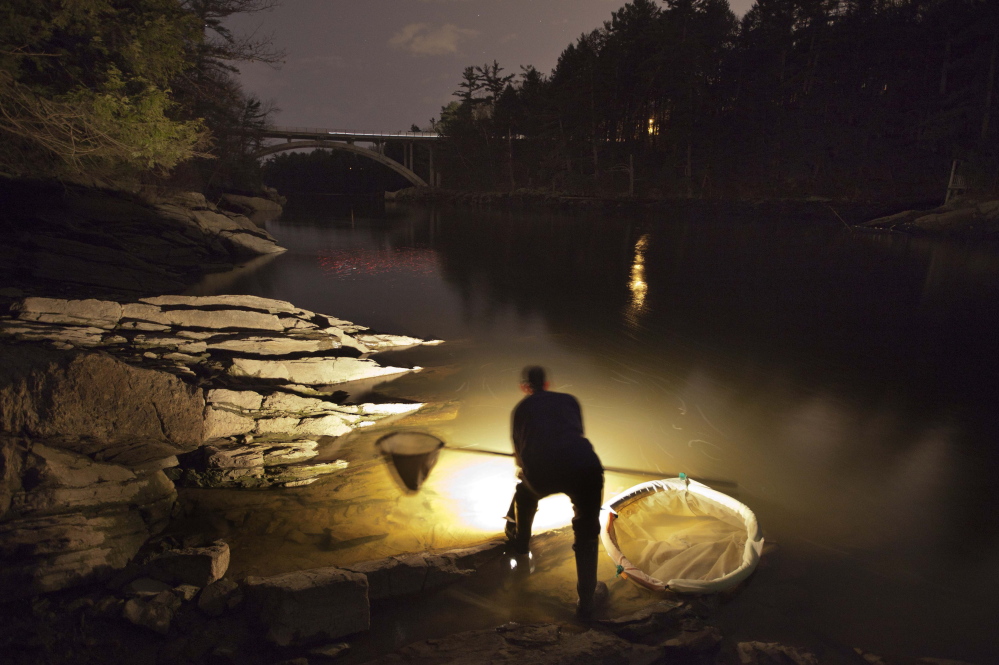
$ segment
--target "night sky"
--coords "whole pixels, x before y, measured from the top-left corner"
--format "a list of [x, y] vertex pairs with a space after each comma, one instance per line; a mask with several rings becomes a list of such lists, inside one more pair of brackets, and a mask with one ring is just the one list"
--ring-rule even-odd
[[[370, 131], [407, 131], [413, 123], [426, 128], [431, 117], [439, 117], [440, 108], [452, 100], [464, 67], [498, 61], [506, 73], [519, 72], [521, 65], [531, 64], [547, 75], [555, 65], [559, 54], [580, 35], [598, 27], [625, 3], [619, 0], [284, 0], [283, 5], [269, 12], [236, 17], [229, 25], [238, 31], [272, 36], [274, 45], [286, 52], [284, 65], [277, 69], [255, 63], [241, 67], [243, 88], [282, 109], [274, 118], [275, 125]], [[741, 16], [752, 4], [753, 0], [729, 0], [734, 12]]]

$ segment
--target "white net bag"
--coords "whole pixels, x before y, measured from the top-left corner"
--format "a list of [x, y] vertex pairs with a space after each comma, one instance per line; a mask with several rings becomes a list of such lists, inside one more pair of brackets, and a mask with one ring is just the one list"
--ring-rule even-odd
[[755, 516], [748, 507], [731, 497], [685, 477], [643, 483], [627, 490], [606, 503], [601, 513], [602, 524], [601, 539], [605, 549], [617, 566], [619, 575], [643, 587], [658, 591], [667, 590], [686, 593], [711, 593], [733, 587], [750, 575], [758, 563], [763, 544], [763, 538]]

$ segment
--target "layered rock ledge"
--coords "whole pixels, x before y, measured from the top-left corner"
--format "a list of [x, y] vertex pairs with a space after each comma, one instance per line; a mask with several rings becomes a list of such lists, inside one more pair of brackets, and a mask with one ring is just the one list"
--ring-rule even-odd
[[9, 303], [0, 319], [0, 513], [0, 585], [11, 594], [30, 594], [60, 589], [107, 576], [125, 565], [146, 541], [165, 527], [176, 497], [175, 486], [258, 488], [299, 486], [344, 469], [348, 463], [341, 459], [313, 462], [323, 444], [354, 430], [417, 411], [423, 404], [362, 402], [357, 400], [375, 382], [420, 368], [384, 366], [367, 357], [377, 351], [429, 343], [415, 338], [377, 334], [357, 324], [301, 309], [285, 302], [247, 296], [186, 297], [162, 296], [131, 302], [22, 298]]
[[0, 179], [0, 230], [5, 240], [0, 246], [0, 282], [8, 287], [19, 287], [33, 294], [51, 295], [97, 293], [117, 298], [182, 290], [206, 272], [224, 271], [250, 258], [284, 251], [270, 235], [233, 206], [221, 209], [196, 192], [159, 193], [109, 191], [55, 183], [29, 183]]

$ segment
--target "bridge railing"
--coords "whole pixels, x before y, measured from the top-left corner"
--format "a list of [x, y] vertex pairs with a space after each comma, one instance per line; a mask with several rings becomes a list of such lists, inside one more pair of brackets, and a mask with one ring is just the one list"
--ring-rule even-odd
[[276, 135], [297, 134], [320, 135], [334, 137], [357, 137], [390, 138], [436, 139], [441, 137], [437, 132], [415, 132], [411, 131], [389, 132], [368, 132], [337, 129], [302, 127], [271, 127], [261, 133], [267, 135], [272, 134]]

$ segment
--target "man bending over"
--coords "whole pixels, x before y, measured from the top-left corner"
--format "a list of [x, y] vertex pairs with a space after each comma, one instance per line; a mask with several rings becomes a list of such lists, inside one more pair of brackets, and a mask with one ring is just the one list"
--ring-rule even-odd
[[578, 402], [572, 395], [549, 391], [544, 367], [532, 366], [524, 369], [521, 386], [527, 396], [516, 407], [513, 413], [512, 432], [515, 456], [520, 469], [521, 482], [517, 486], [507, 519], [506, 533], [515, 554], [528, 555], [532, 524], [540, 499], [551, 494], [564, 493], [570, 498], [574, 509], [573, 530], [578, 592], [577, 616], [589, 618], [597, 604], [606, 599], [607, 585], [596, 581], [600, 508], [602, 504], [603, 467], [590, 442], [584, 437], [581, 410]]

